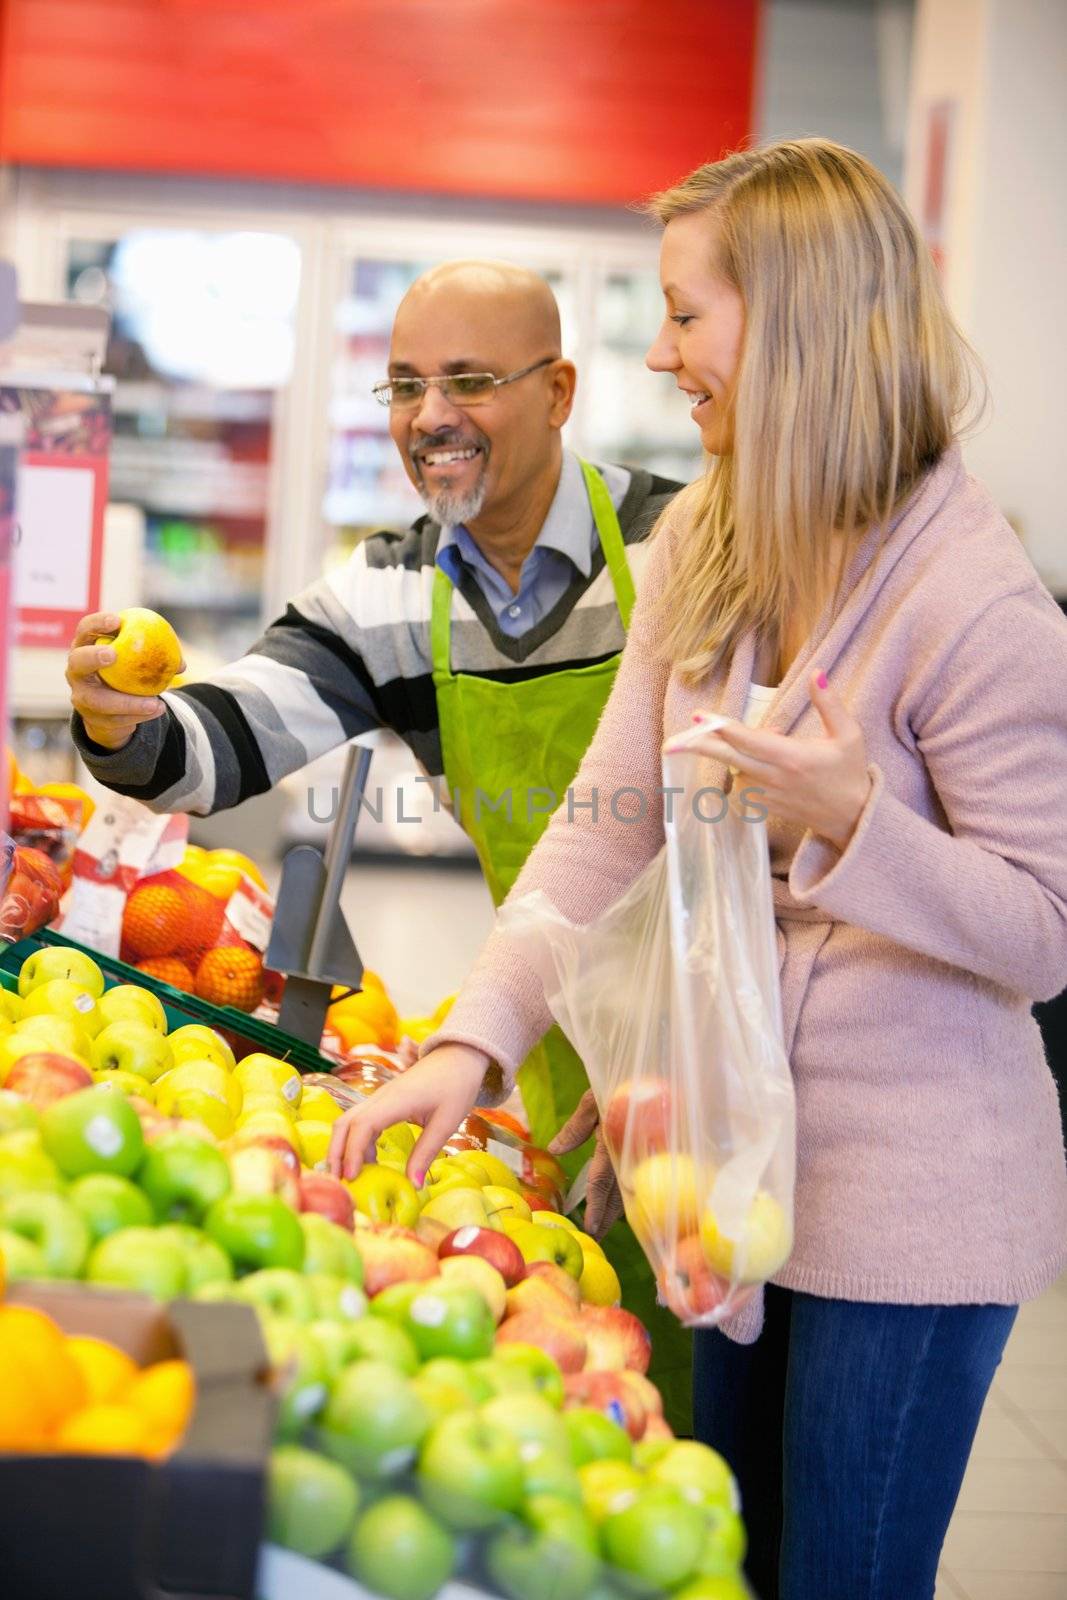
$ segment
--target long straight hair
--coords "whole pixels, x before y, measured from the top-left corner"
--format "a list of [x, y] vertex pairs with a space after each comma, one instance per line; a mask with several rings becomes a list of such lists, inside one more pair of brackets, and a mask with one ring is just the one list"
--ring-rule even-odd
[[703, 166], [645, 207], [664, 225], [685, 214], [708, 213], [708, 267], [740, 292], [744, 307], [744, 335], [732, 397], [733, 453], [712, 459], [664, 603], [664, 653], [690, 683], [702, 677], [751, 626], [782, 640], [790, 622], [813, 628], [827, 603], [842, 598], [831, 535], [837, 531], [852, 540], [874, 525], [883, 528], [952, 441], [969, 400], [981, 386], [974, 357], [948, 311], [931, 258], [912, 218], [888, 181], [863, 156], [830, 141], [815, 138], [769, 144]]

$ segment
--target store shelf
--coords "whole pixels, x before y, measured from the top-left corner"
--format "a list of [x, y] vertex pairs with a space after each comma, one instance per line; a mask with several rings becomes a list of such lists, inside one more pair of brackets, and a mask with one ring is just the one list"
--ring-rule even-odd
[[198, 387], [187, 388], [151, 382], [138, 383], [126, 381], [117, 383], [112, 400], [112, 411], [117, 416], [152, 414], [176, 419], [239, 423], [271, 423], [275, 398], [268, 392], [214, 390]]

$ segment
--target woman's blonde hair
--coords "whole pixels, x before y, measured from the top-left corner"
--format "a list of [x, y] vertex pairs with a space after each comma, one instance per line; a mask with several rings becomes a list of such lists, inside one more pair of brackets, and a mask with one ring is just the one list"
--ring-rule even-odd
[[681, 215], [708, 213], [710, 267], [739, 291], [744, 305], [744, 336], [732, 399], [733, 453], [711, 460], [692, 529], [681, 543], [671, 595], [664, 597], [665, 652], [688, 681], [698, 680], [752, 626], [782, 641], [789, 618], [813, 627], [827, 601], [841, 599], [834, 575], [831, 530], [853, 535], [888, 521], [955, 437], [956, 428], [974, 388], [974, 358], [947, 310], [931, 257], [911, 217], [889, 182], [862, 156], [830, 141], [809, 138], [742, 151], [704, 167], [650, 201], [645, 209], [665, 225]]

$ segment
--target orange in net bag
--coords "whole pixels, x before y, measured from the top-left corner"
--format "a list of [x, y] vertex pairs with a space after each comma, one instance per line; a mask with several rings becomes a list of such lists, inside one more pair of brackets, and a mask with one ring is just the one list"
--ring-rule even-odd
[[571, 924], [540, 890], [502, 907], [499, 921], [543, 980], [548, 1007], [586, 1065], [629, 1221], [656, 1275], [660, 1299], [688, 1326], [713, 1326], [737, 1312], [782, 1267], [792, 1249], [796, 1106], [781, 1024], [776, 933], [766, 826], [741, 797], [714, 788], [710, 762], [694, 753], [664, 758], [665, 844], [616, 904], [590, 924]]

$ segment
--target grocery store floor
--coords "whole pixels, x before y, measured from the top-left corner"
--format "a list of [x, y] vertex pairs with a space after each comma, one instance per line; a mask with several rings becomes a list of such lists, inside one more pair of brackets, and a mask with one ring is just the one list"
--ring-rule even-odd
[[[1044, 1297], [1021, 1310], [983, 1415], [967, 1475], [948, 1535], [936, 1600], [1067, 1600], [1067, 1275]], [[349, 872], [342, 901], [365, 962], [385, 977], [403, 1013], [427, 1011], [461, 982], [491, 925], [491, 905], [476, 868], [460, 866], [440, 867], [427, 862], [410, 865], [356, 864]]]

